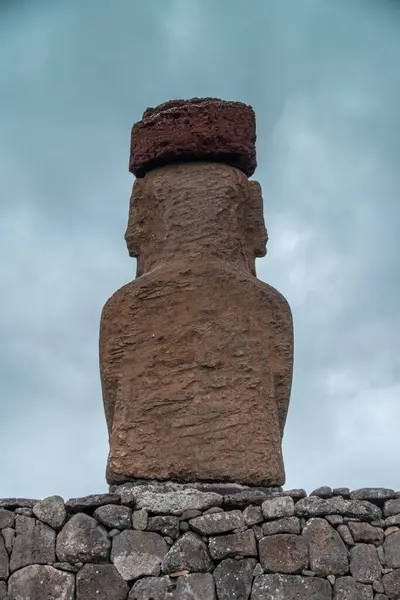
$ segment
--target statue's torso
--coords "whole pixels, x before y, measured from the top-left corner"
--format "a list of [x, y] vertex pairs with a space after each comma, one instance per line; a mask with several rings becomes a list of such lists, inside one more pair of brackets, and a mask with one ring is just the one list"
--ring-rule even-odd
[[125, 481], [127, 472], [133, 477], [228, 480], [268, 485], [270, 479], [283, 483], [284, 475], [281, 451], [281, 427], [276, 386], [285, 368], [292, 334], [290, 309], [280, 294], [248, 273], [224, 263], [213, 262], [201, 265], [171, 263], [144, 275], [116, 292], [105, 305], [102, 318], [100, 346], [103, 391], [110, 434], [110, 454], [108, 464], [108, 481], [113, 482]]

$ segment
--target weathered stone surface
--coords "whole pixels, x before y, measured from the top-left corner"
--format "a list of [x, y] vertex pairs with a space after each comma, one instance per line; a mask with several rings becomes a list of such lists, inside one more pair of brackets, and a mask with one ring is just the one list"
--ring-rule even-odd
[[122, 577], [127, 581], [131, 581], [143, 576], [155, 576], [159, 575], [161, 568], [161, 564], [168, 551], [168, 547], [165, 541], [159, 534], [152, 532], [148, 532], [125, 530], [113, 538], [113, 542], [111, 554], [111, 559], [114, 565]]
[[390, 599], [391, 600], [400, 600], [400, 569], [396, 569], [387, 574], [383, 575], [382, 581], [384, 586], [385, 592]]
[[389, 517], [387, 517], [384, 521], [384, 526], [387, 527], [396, 526], [400, 526], [400, 516], [399, 514], [397, 515], [393, 515]]
[[128, 596], [129, 588], [127, 584], [121, 577], [113, 565], [85, 564], [76, 576], [76, 600], [126, 600]]
[[253, 573], [257, 561], [254, 558], [240, 560], [228, 559], [222, 561], [216, 568], [213, 573], [217, 590], [218, 600], [247, 600], [250, 595], [252, 585]]
[[138, 257], [137, 278], [113, 294], [103, 309], [100, 331], [100, 359], [103, 395], [110, 440], [107, 479], [110, 484], [122, 483], [133, 478], [177, 479], [181, 481], [203, 480], [208, 482], [231, 481], [257, 486], [281, 486], [285, 479], [281, 443], [289, 402], [293, 361], [293, 334], [290, 307], [278, 292], [255, 277], [255, 258], [265, 254], [266, 234], [263, 218], [261, 187], [233, 166], [209, 162], [188, 162], [154, 169], [135, 181], [126, 238], [130, 255]]
[[321, 498], [329, 498], [333, 496], [332, 488], [327, 486], [321, 486], [310, 493], [310, 496], [317, 496]]
[[374, 580], [381, 578], [381, 567], [375, 546], [371, 544], [360, 544], [356, 544], [350, 551], [350, 571], [355, 580], [361, 583], [368, 583], [372, 584]]
[[262, 566], [266, 572], [292, 574], [300, 573], [308, 567], [308, 551], [306, 543], [301, 536], [289, 534], [278, 534], [265, 537], [259, 541], [259, 559]]
[[211, 557], [218, 560], [233, 557], [238, 557], [242, 558], [247, 557], [253, 557], [257, 556], [257, 546], [253, 530], [248, 530], [241, 533], [212, 537], [209, 540], [209, 549]]
[[308, 518], [313, 517], [321, 517], [332, 514], [337, 514], [353, 518], [358, 518], [372, 521], [381, 518], [382, 514], [380, 509], [375, 505], [365, 501], [357, 500], [346, 500], [339, 496], [327, 499], [323, 499], [318, 497], [309, 497], [299, 500], [295, 505], [295, 515]]
[[38, 500], [32, 499], [10, 498], [6, 498], [4, 499], [0, 499], [0, 508], [11, 509], [17, 509], [18, 507], [31, 508], [38, 502]]
[[335, 575], [342, 575], [346, 573], [349, 567], [347, 555], [347, 549], [340, 536], [328, 522], [323, 519], [316, 518], [309, 520], [303, 530], [302, 535], [308, 546], [311, 570], [320, 576]]
[[371, 586], [356, 582], [352, 577], [346, 576], [337, 578], [334, 584], [334, 589], [333, 600], [373, 600], [373, 591]]
[[138, 177], [143, 177], [150, 169], [175, 162], [202, 161], [212, 161], [225, 163], [241, 170], [248, 176], [254, 173], [256, 166], [255, 141], [255, 116], [251, 107], [240, 102], [228, 102], [213, 98], [197, 98], [188, 100], [174, 100], [146, 110], [141, 120], [132, 127], [129, 170]]
[[364, 500], [370, 502], [379, 506], [383, 506], [384, 502], [394, 497], [395, 493], [393, 489], [381, 488], [362, 488], [357, 490], [350, 492], [350, 499], [360, 500]]
[[255, 489], [253, 490], [249, 489], [234, 494], [224, 495], [223, 504], [225, 508], [230, 509], [228, 508], [238, 509], [247, 507], [250, 503], [256, 505], [261, 505], [263, 501], [267, 498], [268, 494], [260, 490]]
[[169, 536], [174, 540], [178, 538], [179, 532], [179, 517], [170, 516], [164, 515], [166, 516], [161, 516], [149, 517], [146, 530], [151, 531], [157, 532], [163, 535]]
[[283, 517], [290, 517], [294, 515], [294, 502], [292, 498], [288, 497], [281, 496], [279, 497], [272, 498], [265, 500], [262, 504], [262, 510], [264, 517], [268, 520], [277, 519]]
[[7, 585], [5, 581], [0, 581], [0, 600], [8, 600], [7, 589]]
[[166, 576], [164, 577], [147, 577], [137, 580], [131, 589], [129, 596], [129, 600], [179, 600], [174, 593], [176, 586], [175, 581]]
[[144, 531], [146, 529], [148, 521], [148, 512], [144, 509], [139, 509], [141, 510], [133, 511], [132, 520], [132, 524], [134, 529], [140, 530]]
[[126, 506], [107, 504], [96, 509], [93, 514], [96, 519], [105, 526], [111, 529], [115, 528], [121, 530], [132, 528], [132, 509]]
[[33, 509], [33, 513], [39, 520], [52, 527], [53, 529], [58, 530], [62, 527], [66, 520], [67, 516], [63, 498], [60, 496], [55, 495], [55, 496], [48, 497], [34, 505]]
[[203, 535], [213, 535], [226, 532], [231, 531], [239, 527], [243, 527], [245, 524], [242, 513], [238, 510], [204, 515], [190, 520], [189, 524], [193, 530]]
[[363, 542], [369, 544], [380, 545], [383, 541], [384, 536], [382, 528], [379, 528], [364, 522], [349, 522], [348, 527], [350, 531], [355, 542]]
[[337, 531], [345, 543], [349, 546], [354, 546], [355, 543], [350, 531], [347, 525], [342, 524], [337, 527]]
[[62, 562], [68, 562], [99, 563], [107, 561], [109, 558], [111, 543], [107, 535], [107, 531], [93, 518], [83, 513], [78, 513], [71, 517], [58, 535], [57, 540], [56, 549], [58, 560]]
[[63, 571], [57, 570], [51, 566], [30, 565], [15, 572], [9, 579], [9, 595], [8, 600], [74, 600], [75, 596], [75, 586], [74, 575]]
[[124, 490], [122, 493], [122, 502], [125, 504], [135, 503], [138, 509], [144, 509], [154, 513], [176, 515], [180, 515], [187, 510], [199, 510], [203, 511], [213, 506], [221, 506], [222, 502], [222, 496], [213, 492], [202, 492], [192, 488], [183, 489], [178, 491], [159, 492], [157, 488], [150, 486], [136, 486], [136, 487]]
[[244, 509], [243, 513], [243, 517], [246, 525], [251, 526], [263, 522], [263, 516], [261, 508], [258, 506], [250, 505]]
[[51, 528], [37, 520], [29, 517], [19, 516], [16, 519], [16, 535], [10, 560], [10, 571], [13, 572], [25, 566], [37, 564], [37, 565], [53, 563], [56, 561], [55, 548], [55, 544], [56, 534]]
[[300, 519], [296, 517], [284, 517], [284, 518], [271, 521], [267, 522], [262, 525], [262, 530], [264, 535], [272, 535], [280, 533], [300, 534]]
[[395, 498], [397, 499], [392, 499], [385, 502], [383, 508], [383, 514], [385, 517], [389, 517], [395, 515], [400, 514], [400, 498]]
[[400, 568], [400, 531], [393, 533], [385, 539], [383, 546], [385, 558], [385, 566], [391, 568], [396, 569]]
[[11, 554], [15, 538], [15, 529], [11, 528], [6, 528], [1, 531], [2, 538], [3, 536], [5, 546], [8, 553], [9, 554]]
[[84, 497], [78, 498], [72, 498], [66, 501], [65, 505], [69, 512], [72, 513], [89, 512], [93, 511], [99, 507], [108, 504], [120, 504], [121, 500], [120, 495], [111, 493], [109, 494], [95, 494]]
[[9, 575], [9, 559], [7, 551], [4, 542], [3, 538], [0, 534], [0, 579], [6, 579]]
[[193, 573], [179, 578], [177, 582], [175, 597], [178, 600], [216, 600], [215, 587], [213, 576], [208, 573]]
[[350, 498], [350, 491], [348, 487], [337, 487], [339, 488], [334, 488], [332, 491], [334, 496], [341, 496], [344, 498]]
[[251, 595], [251, 600], [331, 600], [332, 597], [331, 586], [329, 582], [323, 579], [316, 577], [304, 577], [296, 575], [289, 575], [272, 574], [268, 575], [262, 575], [255, 578]]
[[13, 527], [15, 519], [14, 513], [6, 509], [0, 508], [0, 530], [7, 528]]
[[208, 572], [212, 570], [213, 565], [206, 545], [196, 533], [188, 532], [183, 535], [169, 550], [162, 563], [162, 569], [163, 573], [168, 574], [186, 570], [190, 572]]

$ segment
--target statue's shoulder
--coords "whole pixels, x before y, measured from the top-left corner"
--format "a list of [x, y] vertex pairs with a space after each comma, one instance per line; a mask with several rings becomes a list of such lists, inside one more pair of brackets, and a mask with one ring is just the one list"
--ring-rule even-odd
[[133, 292], [135, 285], [135, 281], [131, 281], [116, 291], [106, 302], [103, 307], [101, 319], [103, 320], [110, 316], [116, 311], [120, 312], [122, 307], [129, 302]]
[[278, 311], [282, 314], [285, 314], [292, 319], [292, 312], [289, 304], [287, 300], [282, 293], [275, 288], [269, 284], [257, 279], [257, 284], [261, 292], [265, 302], [266, 302], [273, 307], [280, 310]]

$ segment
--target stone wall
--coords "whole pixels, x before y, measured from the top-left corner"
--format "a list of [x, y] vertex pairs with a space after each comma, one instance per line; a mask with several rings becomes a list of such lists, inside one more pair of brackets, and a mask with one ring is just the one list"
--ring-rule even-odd
[[199, 600], [283, 600], [394, 600], [400, 598], [400, 492], [384, 489], [368, 489], [356, 490], [321, 488], [308, 496], [302, 489], [288, 491], [232, 485], [153, 483], [139, 482], [112, 488], [109, 494], [64, 501], [58, 495], [41, 501], [22, 499], [0, 499], [0, 600], [161, 600], [166, 599]]

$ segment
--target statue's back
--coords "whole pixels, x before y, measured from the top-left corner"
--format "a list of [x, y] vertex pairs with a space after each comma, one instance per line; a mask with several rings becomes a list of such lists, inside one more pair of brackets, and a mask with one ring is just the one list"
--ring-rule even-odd
[[281, 436], [288, 403], [287, 392], [282, 399], [282, 385], [290, 388], [292, 335], [291, 313], [287, 303], [277, 291], [246, 273], [221, 263], [188, 266], [173, 263], [143, 276], [120, 290], [108, 301], [103, 313], [100, 345], [104, 399], [111, 405], [108, 422], [112, 448], [108, 465], [108, 481], [116, 483], [126, 479], [127, 471], [131, 478], [151, 477], [188, 480], [201, 479], [206, 464], [207, 480], [228, 481], [266, 485], [283, 483], [284, 475], [281, 451]]

